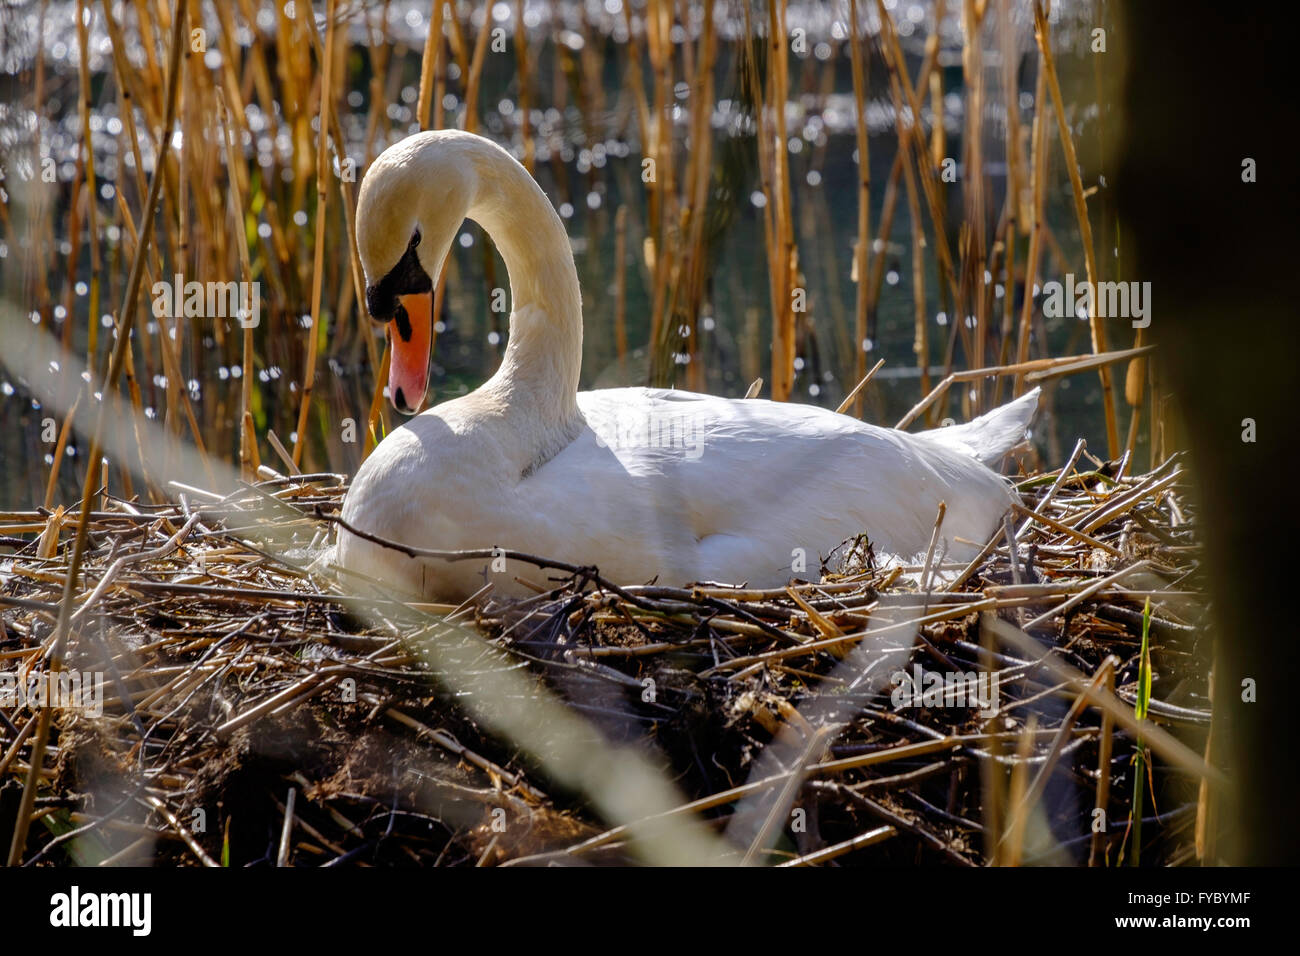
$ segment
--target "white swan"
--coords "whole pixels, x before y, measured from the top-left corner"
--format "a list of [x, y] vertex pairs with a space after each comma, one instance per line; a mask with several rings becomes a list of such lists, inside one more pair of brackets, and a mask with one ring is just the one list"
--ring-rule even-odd
[[[371, 316], [392, 323], [391, 398], [400, 411], [413, 411], [426, 390], [433, 283], [466, 216], [490, 234], [509, 270], [512, 307], [507, 348], [500, 369], [476, 391], [424, 411], [384, 438], [360, 469], [342, 507], [345, 522], [378, 537], [430, 549], [506, 548], [596, 567], [618, 583], [724, 581], [764, 587], [784, 585], [796, 570], [816, 574], [818, 560], [845, 539], [865, 531], [877, 549], [908, 557], [927, 550], [940, 500], [948, 505], [941, 538], [949, 556], [974, 553], [957, 539], [985, 542], [1009, 504], [1008, 483], [988, 468], [1021, 439], [1038, 403], [1036, 390], [964, 426], [913, 434], [872, 426], [822, 408], [757, 400], [732, 400], [680, 391], [625, 387], [578, 393], [582, 346], [581, 290], [563, 224], [539, 186], [507, 152], [482, 137], [452, 130], [416, 134], [388, 148], [365, 174], [357, 211], [357, 236]], [[340, 530], [337, 559], [344, 567], [429, 597], [462, 598], [493, 582], [497, 593], [527, 594], [514, 577], [544, 580], [545, 572], [512, 562], [417, 560]]]

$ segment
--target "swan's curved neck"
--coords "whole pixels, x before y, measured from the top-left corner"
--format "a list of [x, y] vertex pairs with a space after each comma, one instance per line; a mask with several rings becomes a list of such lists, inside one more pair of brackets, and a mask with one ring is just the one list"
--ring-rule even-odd
[[478, 187], [466, 215], [481, 225], [498, 248], [509, 274], [512, 307], [507, 347], [499, 370], [482, 388], [501, 398], [508, 413], [566, 429], [580, 419], [576, 401], [582, 358], [582, 317], [580, 288], [569, 239], [559, 216], [533, 178], [504, 151], [494, 147], [472, 151]]

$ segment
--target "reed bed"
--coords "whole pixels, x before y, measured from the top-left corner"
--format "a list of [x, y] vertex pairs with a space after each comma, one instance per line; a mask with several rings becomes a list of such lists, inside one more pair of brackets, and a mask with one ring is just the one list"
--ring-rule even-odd
[[[1213, 860], [1219, 776], [1202, 762], [1210, 731], [1209, 634], [1186, 471], [1176, 457], [1148, 474], [1092, 457], [1081, 441], [1063, 469], [1019, 477], [1015, 506], [977, 560], [961, 566], [932, 551], [918, 567], [878, 560], [864, 536], [786, 587], [762, 592], [732, 585], [616, 587], [591, 569], [535, 559], [535, 597], [505, 601], [486, 591], [460, 607], [373, 599], [322, 562], [347, 485], [343, 475], [271, 473], [225, 497], [196, 488], [173, 488], [173, 503], [145, 505], [106, 495], [92, 509], [66, 667], [105, 674], [101, 715], [57, 708], [27, 838], [19, 856], [25, 865], [150, 863], [225, 866], [608, 864], [636, 859], [626, 826], [610, 828], [592, 806], [470, 715], [420, 650], [476, 628], [496, 651], [480, 665], [524, 671], [531, 686], [558, 694], [600, 734], [640, 750], [677, 782], [683, 803], [663, 817], [701, 819], [728, 841], [719, 861], [785, 865], [939, 863], [967, 866], [1052, 862], [1174, 864]], [[62, 508], [0, 513], [0, 540], [14, 551], [0, 561], [0, 670], [24, 682], [45, 676], [74, 529]], [[987, 706], [897, 706], [891, 674], [916, 668], [987, 675]], [[36, 710], [0, 705], [0, 821], [12, 823], [28, 768]], [[1140, 745], [1147, 769], [1139, 783], [1133, 760]]]
[[[441, 1], [416, 8], [388, 2], [179, 4], [156, 0], [81, 2], [0, 13], [0, 28], [31, 45], [0, 116], [4, 295], [96, 372], [107, 366], [114, 326], [139, 313], [121, 381], [135, 408], [157, 416], [175, 437], [251, 474], [282, 443], [303, 469], [352, 468], [396, 422], [381, 400], [387, 360], [382, 335], [367, 319], [353, 229], [358, 182], [381, 149], [418, 127], [481, 130], [510, 146], [569, 216], [588, 314], [588, 380], [673, 385], [738, 395], [761, 374], [765, 395], [837, 406], [880, 357], [889, 368], [853, 405], [878, 417], [952, 372], [1077, 353], [1146, 344], [1123, 323], [1089, 314], [1086, 323], [1043, 317], [1037, 287], [1071, 270], [1094, 280], [1122, 278], [1110, 191], [1096, 180], [1108, 157], [1077, 79], [1101, 61], [1087, 50], [1089, 29], [1110, 23], [1105, 3], [1057, 9], [1042, 0], [925, 4], [922, 20], [877, 1], [842, 0], [819, 11], [802, 5], [634, 0], [605, 8]], [[505, 342], [504, 314], [488, 305], [506, 278], [485, 236], [456, 249], [438, 283], [437, 400], [491, 375]], [[1154, 366], [1136, 359], [1119, 389], [1105, 365], [1086, 399], [1068, 397], [1069, 415], [1044, 417], [1057, 462], [1084, 424], [1112, 458], [1143, 445], [1153, 467], [1171, 447]], [[75, 425], [68, 409], [89, 383], [64, 381], [56, 408], [28, 408], [33, 376], [50, 374], [11, 354], [0, 387], [0, 448], [45, 458], [44, 416]], [[261, 321], [243, 328], [229, 316], [148, 316], [155, 282], [190, 280], [258, 284]], [[74, 427], [49, 473], [9, 479], [12, 490], [75, 495], [89, 462]], [[928, 424], [984, 411], [1024, 380], [957, 390], [926, 411]], [[127, 498], [137, 485], [157, 504], [168, 498], [148, 472], [167, 468], [143, 450], [109, 468]], [[61, 61], [49, 37], [73, 10], [78, 43]], [[943, 70], [961, 59], [961, 111]], [[169, 76], [172, 34], [183, 36], [179, 75]], [[361, 423], [359, 443], [341, 438], [342, 421]], [[1130, 412], [1126, 437], [1117, 425], [1121, 398]], [[1104, 107], [1109, 86], [1082, 89]], [[126, 278], [138, 260], [141, 278], [133, 295]], [[31, 175], [54, 161], [55, 182]], [[159, 169], [158, 203], [146, 198]]]

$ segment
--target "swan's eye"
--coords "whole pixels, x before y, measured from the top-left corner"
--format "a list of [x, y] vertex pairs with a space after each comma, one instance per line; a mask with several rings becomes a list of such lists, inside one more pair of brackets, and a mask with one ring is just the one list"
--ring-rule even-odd
[[405, 253], [389, 272], [366, 290], [367, 309], [374, 321], [383, 322], [394, 317], [398, 309], [397, 296], [422, 293], [432, 291], [432, 281], [420, 263], [416, 249], [421, 239], [421, 233], [417, 225], [411, 236]]

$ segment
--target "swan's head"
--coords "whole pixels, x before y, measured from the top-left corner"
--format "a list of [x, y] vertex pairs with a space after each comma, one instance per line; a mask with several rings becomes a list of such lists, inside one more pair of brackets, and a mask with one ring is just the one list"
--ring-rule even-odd
[[427, 388], [432, 336], [434, 286], [450, 248], [472, 202], [477, 181], [461, 135], [448, 131], [418, 133], [389, 147], [372, 163], [361, 184], [356, 217], [357, 244], [366, 283], [366, 306], [373, 320], [387, 323], [391, 350], [389, 397], [396, 410], [411, 415], [421, 407]]

